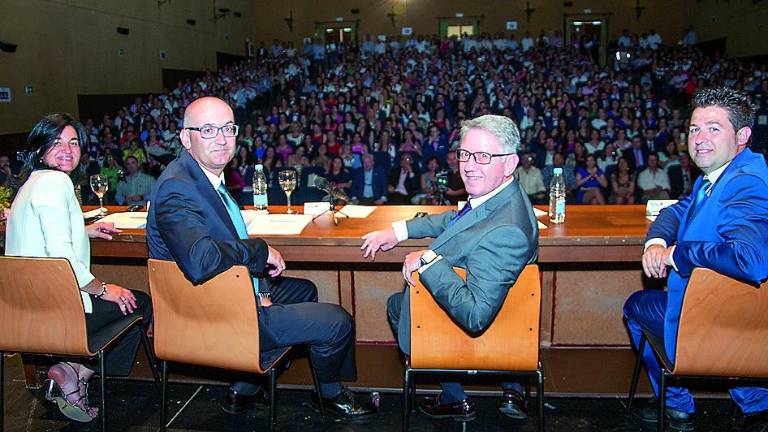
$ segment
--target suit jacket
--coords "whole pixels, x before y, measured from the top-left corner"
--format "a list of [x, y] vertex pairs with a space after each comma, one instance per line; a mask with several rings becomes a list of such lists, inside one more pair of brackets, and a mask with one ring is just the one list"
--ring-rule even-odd
[[636, 163], [634, 150], [633, 146], [627, 149], [622, 152], [622, 156], [626, 159], [631, 170], [637, 173], [641, 170], [647, 165], [647, 161], [649, 153], [647, 148], [644, 144], [641, 149], [643, 160], [643, 164], [639, 166]]
[[[667, 171], [670, 181], [671, 190], [670, 194], [671, 198], [676, 199], [686, 192], [685, 187], [684, 174], [681, 166], [678, 164], [669, 167]], [[690, 186], [692, 191], [695, 179], [702, 173], [695, 166], [691, 165], [689, 168], [690, 172]], [[691, 194], [689, 190], [687, 194]]]
[[[373, 168], [372, 185], [373, 199], [377, 200], [387, 195], [387, 178], [379, 169]], [[350, 197], [355, 198], [362, 199], [364, 194], [365, 182], [365, 174], [363, 169], [353, 170], [353, 179]]]
[[[513, 181], [497, 194], [449, 226], [449, 222], [455, 217], [456, 211], [409, 220], [407, 224], [409, 238], [436, 237], [429, 248], [442, 257], [420, 275], [420, 279], [436, 300], [463, 329], [472, 334], [482, 333], [492, 322], [504, 302], [508, 290], [515, 282], [525, 266], [537, 261], [538, 241], [538, 227], [530, 202], [517, 181]], [[398, 326], [398, 335], [410, 335], [410, 310], [407, 289]], [[403, 352], [410, 353], [410, 337], [398, 337]], [[454, 266], [467, 269], [467, 280], [463, 280], [452, 270]]]
[[201, 283], [236, 265], [246, 265], [253, 275], [264, 272], [268, 256], [267, 243], [258, 238], [240, 239], [221, 198], [197, 163], [186, 150], [179, 157], [169, 164], [158, 179], [152, 192], [146, 231], [149, 257], [175, 261], [188, 279], [194, 283]]
[[676, 245], [672, 258], [678, 270], [670, 268], [668, 280], [668, 295], [664, 326], [665, 346], [670, 359], [674, 361], [678, 325], [683, 298], [690, 274], [697, 267], [709, 268], [727, 276], [757, 285], [768, 277], [768, 251], [765, 246], [768, 241], [768, 169], [762, 156], [746, 149], [735, 157], [712, 187], [710, 195], [693, 208], [692, 203], [702, 185], [703, 177], [697, 179], [690, 196], [663, 210], [649, 229], [647, 239], [658, 238], [664, 239], [668, 245]]
[[[404, 182], [404, 185], [409, 197], [413, 197], [420, 189], [420, 177], [417, 169], [415, 164], [414, 164], [411, 175], [407, 176]], [[393, 186], [393, 187], [397, 188], [401, 173], [401, 167], [398, 166], [391, 169], [389, 176], [388, 184]]]
[[[93, 280], [94, 276], [90, 271], [90, 243], [84, 224], [83, 214], [75, 195], [74, 186], [67, 174], [54, 170], [37, 170], [32, 172], [29, 178], [21, 188], [13, 201], [6, 231], [5, 254], [11, 256], [46, 257], [66, 258], [73, 268], [79, 287], [83, 287]], [[92, 303], [88, 293], [80, 291], [86, 313], [92, 313]]]

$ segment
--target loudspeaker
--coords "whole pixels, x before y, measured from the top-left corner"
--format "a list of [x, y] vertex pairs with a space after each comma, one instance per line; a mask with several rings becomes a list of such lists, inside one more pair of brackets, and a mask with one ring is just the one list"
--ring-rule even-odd
[[196, 20], [192, 19], [187, 19], [186, 22], [187, 24], [192, 26], [196, 25]]
[[7, 52], [12, 53], [16, 51], [18, 45], [10, 43], [1, 41], [0, 41], [0, 52]]
[[122, 35], [128, 35], [130, 31], [129, 28], [121, 27], [117, 27], [117, 33], [121, 34]]

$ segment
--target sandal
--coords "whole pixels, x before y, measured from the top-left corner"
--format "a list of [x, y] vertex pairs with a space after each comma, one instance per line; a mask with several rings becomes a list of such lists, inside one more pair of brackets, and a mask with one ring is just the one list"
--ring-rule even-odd
[[[86, 423], [92, 421], [93, 419], [88, 412], [91, 408], [84, 399], [83, 397], [79, 397], [79, 388], [71, 393], [64, 394], [60, 386], [52, 379], [45, 380], [46, 391], [45, 398], [56, 404], [61, 413], [70, 419], [79, 422]], [[70, 401], [69, 396], [78, 394], [78, 399], [72, 402]]]
[[[71, 392], [65, 394], [61, 386], [53, 379], [46, 380], [46, 399], [55, 403], [63, 414], [70, 419], [80, 422], [89, 422], [98, 415], [98, 409], [88, 406], [88, 384], [83, 377], [80, 377], [77, 369], [68, 362], [61, 362], [72, 369], [77, 377], [77, 388]], [[74, 398], [76, 394], [77, 399]]]

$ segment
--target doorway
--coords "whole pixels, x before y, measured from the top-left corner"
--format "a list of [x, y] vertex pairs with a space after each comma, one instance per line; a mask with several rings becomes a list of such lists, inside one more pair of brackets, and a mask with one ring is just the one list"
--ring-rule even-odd
[[353, 46], [357, 45], [357, 22], [343, 21], [335, 22], [320, 22], [316, 23], [316, 34], [326, 47], [330, 44], [338, 44], [342, 43], [348, 46]]
[[591, 56], [593, 60], [601, 66], [605, 66], [607, 61], [608, 35], [608, 15], [603, 14], [577, 15], [566, 14], [564, 18], [565, 34], [565, 42], [567, 46], [577, 47], [582, 54]]
[[479, 34], [479, 17], [471, 16], [467, 16], [463, 17], [439, 17], [439, 29], [438, 33], [441, 38], [456, 37], [460, 39], [464, 36], [474, 36]]

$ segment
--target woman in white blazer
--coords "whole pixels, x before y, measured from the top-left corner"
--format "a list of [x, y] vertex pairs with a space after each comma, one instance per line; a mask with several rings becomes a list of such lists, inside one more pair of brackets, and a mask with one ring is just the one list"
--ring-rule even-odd
[[[70, 262], [80, 287], [88, 332], [93, 333], [127, 314], [142, 314], [149, 323], [151, 313], [148, 295], [98, 280], [90, 271], [90, 238], [112, 239], [111, 234], [119, 232], [110, 223], [96, 223], [86, 227], [81, 209], [75, 195], [73, 183], [69, 176], [78, 166], [82, 149], [87, 145], [87, 135], [82, 125], [66, 113], [54, 113], [43, 118], [33, 128], [28, 138], [28, 144], [32, 153], [26, 164], [31, 175], [19, 191], [12, 205], [6, 232], [6, 254], [13, 256], [46, 257], [64, 257]], [[46, 397], [58, 405], [62, 413], [71, 419], [82, 422], [89, 422], [98, 415], [98, 410], [87, 404], [87, 383], [95, 372], [81, 363], [61, 362], [49, 368]], [[108, 374], [127, 375], [130, 371], [141, 335], [138, 327], [117, 344], [107, 355]]]

